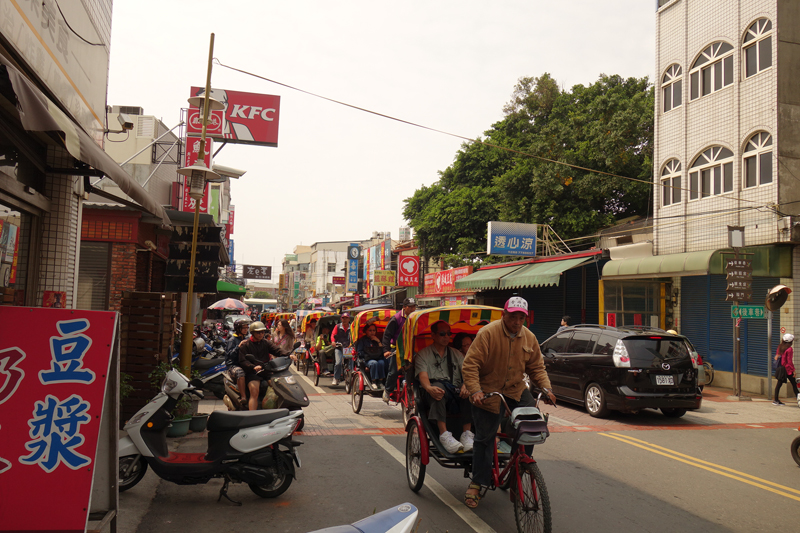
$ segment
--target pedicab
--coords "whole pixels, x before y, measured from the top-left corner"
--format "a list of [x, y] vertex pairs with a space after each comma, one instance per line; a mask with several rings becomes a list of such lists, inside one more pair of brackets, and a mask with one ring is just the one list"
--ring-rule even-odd
[[314, 349], [310, 351], [310, 356], [306, 359], [310, 363], [306, 365], [305, 372], [306, 376], [310, 367], [314, 370], [314, 385], [318, 386], [320, 377], [332, 372], [335, 361], [335, 343], [331, 343], [324, 349], [326, 361], [325, 368], [321, 362], [321, 354], [316, 351], [316, 340], [320, 335], [323, 328], [327, 327], [329, 336], [336, 324], [340, 322], [340, 315], [331, 313], [325, 313], [325, 316], [319, 317], [313, 335], [315, 342], [312, 347]]
[[[384, 385], [371, 380], [369, 371], [366, 361], [358, 357], [355, 351], [358, 340], [366, 336], [365, 331], [367, 326], [376, 325], [378, 338], [382, 338], [386, 327], [391, 319], [398, 311], [390, 309], [360, 311], [353, 320], [351, 326], [351, 345], [353, 349], [353, 368], [345, 364], [345, 391], [351, 395], [351, 404], [354, 412], [359, 413], [363, 404], [363, 398], [365, 394], [374, 397], [382, 397], [385, 389]], [[398, 357], [398, 367], [397, 384], [394, 391], [389, 394], [389, 403], [402, 406], [404, 421], [407, 421], [414, 409], [413, 399], [410, 388], [407, 387], [404, 375], [408, 371]], [[393, 354], [397, 358], [397, 351]]]
[[[296, 314], [292, 312], [279, 312], [281, 313], [276, 313], [273, 319], [273, 326], [277, 327], [277, 324], [283, 320], [285, 320], [290, 323], [293, 319], [296, 320]], [[306, 349], [302, 345], [302, 341], [300, 347], [296, 351], [296, 355], [297, 357], [294, 363], [295, 368], [299, 370], [300, 361], [305, 357]], [[295, 336], [296, 340], [302, 340], [297, 337], [297, 332], [293, 331], [293, 333]]]
[[[537, 531], [549, 532], [551, 527], [550, 505], [543, 479], [534, 459], [525, 452], [525, 446], [542, 443], [547, 437], [547, 415], [542, 415], [537, 407], [518, 407], [503, 423], [503, 430], [497, 435], [511, 444], [511, 452], [505, 453], [494, 450], [491, 488], [511, 489], [510, 496], [514, 504], [516, 522], [520, 532]], [[418, 492], [423, 485], [427, 466], [431, 457], [444, 468], [464, 469], [465, 477], [469, 477], [472, 469], [472, 452], [449, 453], [439, 440], [437, 424], [427, 418], [427, 402], [423, 399], [418, 381], [408, 374], [417, 410], [406, 424], [406, 467], [408, 484], [412, 491]], [[414, 355], [432, 343], [431, 326], [440, 320], [449, 323], [453, 335], [464, 333], [475, 335], [484, 326], [502, 318], [502, 308], [474, 305], [460, 306], [440, 307], [416, 311], [408, 317], [398, 342], [398, 355], [407, 361], [412, 361]], [[461, 419], [447, 417], [447, 428], [456, 438], [461, 432]]]
[[272, 330], [274, 324], [275, 318], [277, 313], [270, 311], [263, 311], [260, 316], [260, 320], [265, 326], [268, 330]]
[[301, 336], [301, 334], [304, 338], [309, 323], [313, 320], [318, 320], [323, 317], [335, 314], [328, 311], [312, 310], [299, 310], [296, 312], [299, 331], [295, 333], [298, 340], [303, 342], [306, 352], [306, 356], [302, 361], [304, 374], [308, 375], [309, 370], [313, 367], [312, 360], [312, 356], [315, 351], [315, 346], [316, 333], [313, 332], [312, 339], [314, 339], [309, 346]]

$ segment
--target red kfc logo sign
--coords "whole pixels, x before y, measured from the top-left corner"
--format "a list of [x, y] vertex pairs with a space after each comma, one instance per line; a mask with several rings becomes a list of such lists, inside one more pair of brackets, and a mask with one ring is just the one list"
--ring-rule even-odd
[[401, 256], [398, 262], [398, 285], [401, 286], [413, 287], [419, 285], [419, 256]]
[[[215, 89], [211, 88], [211, 96], [224, 104], [222, 131], [222, 137], [231, 143], [251, 144], [277, 147], [280, 109], [280, 96]], [[192, 87], [190, 96], [202, 96], [206, 89], [202, 87]]]

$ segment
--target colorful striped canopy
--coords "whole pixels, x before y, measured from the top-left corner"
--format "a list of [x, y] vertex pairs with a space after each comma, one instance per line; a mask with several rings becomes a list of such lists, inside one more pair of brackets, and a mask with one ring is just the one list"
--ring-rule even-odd
[[291, 322], [292, 319], [296, 318], [296, 317], [295, 313], [285, 312], [283, 313], [277, 313], [274, 318], [276, 321], [285, 320]]
[[359, 337], [363, 332], [364, 327], [369, 320], [373, 320], [378, 329], [378, 336], [381, 337], [391, 318], [399, 311], [390, 309], [379, 309], [375, 310], [369, 310], [358, 313], [352, 320], [350, 328], [351, 342], [354, 346]]
[[[311, 320], [316, 318], [317, 320], [324, 316], [329, 316], [334, 315], [337, 313], [326, 311], [305, 311], [306, 315], [302, 317], [301, 321], [300, 332], [305, 333], [307, 325]], [[298, 316], [300, 315], [300, 311], [297, 312]]]
[[413, 354], [418, 352], [432, 343], [430, 326], [439, 321], [446, 321], [454, 334], [465, 332], [473, 335], [486, 324], [500, 319], [502, 315], [502, 309], [488, 306], [472, 305], [438, 307], [415, 311], [406, 320], [402, 333], [398, 339], [397, 348], [398, 365], [402, 366], [404, 360], [409, 362], [413, 360]]

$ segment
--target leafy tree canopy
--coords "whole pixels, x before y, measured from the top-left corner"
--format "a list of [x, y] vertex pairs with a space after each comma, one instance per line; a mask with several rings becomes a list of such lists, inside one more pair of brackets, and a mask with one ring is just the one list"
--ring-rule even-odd
[[[491, 220], [548, 224], [564, 239], [592, 234], [617, 219], [647, 213], [651, 192], [654, 91], [647, 79], [603, 75], [591, 86], [576, 85], [569, 91], [560, 89], [550, 75], [546, 73], [537, 78], [521, 77], [504, 109], [505, 117], [485, 132], [484, 143], [464, 143], [450, 166], [439, 174], [439, 180], [429, 187], [423, 186], [405, 201], [404, 215], [414, 229], [418, 243], [427, 257], [442, 257], [449, 266], [504, 261], [504, 257], [485, 257], [487, 222]], [[597, 171], [626, 177], [608, 176]]]
[[254, 293], [253, 298], [258, 299], [272, 299], [272, 293], [267, 291], [258, 291]]

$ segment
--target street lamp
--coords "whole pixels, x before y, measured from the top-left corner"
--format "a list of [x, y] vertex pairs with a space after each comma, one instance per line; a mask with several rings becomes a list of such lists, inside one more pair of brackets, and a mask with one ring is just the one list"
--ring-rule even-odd
[[209, 110], [217, 110], [225, 108], [222, 103], [210, 97], [214, 39], [215, 35], [211, 32], [205, 92], [202, 97], [193, 97], [189, 99], [189, 104], [199, 107], [202, 118], [202, 127], [198, 158], [197, 162], [191, 166], [179, 169], [177, 173], [190, 178], [190, 189], [189, 194], [195, 201], [189, 275], [186, 308], [186, 320], [183, 324], [181, 340], [180, 365], [182, 371], [187, 378], [191, 378], [191, 361], [194, 324], [191, 316], [193, 295], [196, 254], [199, 219], [200, 200], [203, 196], [207, 182], [218, 182], [226, 179], [209, 169], [205, 164], [206, 134], [209, 115]]

